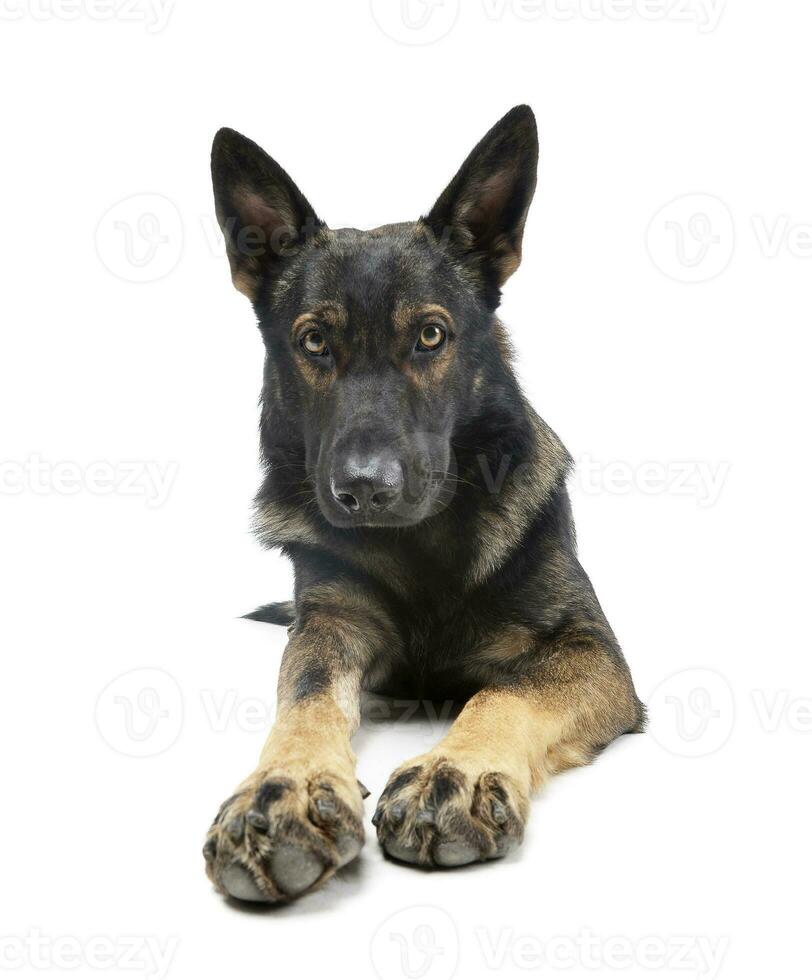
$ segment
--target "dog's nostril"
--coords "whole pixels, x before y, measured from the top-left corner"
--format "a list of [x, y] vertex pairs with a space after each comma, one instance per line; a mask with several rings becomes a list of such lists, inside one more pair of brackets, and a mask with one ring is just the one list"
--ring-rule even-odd
[[346, 508], [351, 511], [357, 511], [360, 506], [359, 502], [355, 496], [349, 493], [343, 492], [335, 494], [337, 500]]
[[401, 463], [396, 459], [386, 456], [375, 456], [359, 458], [352, 456], [340, 461], [336, 469], [330, 476], [329, 486], [335, 503], [355, 520], [372, 514], [379, 515], [393, 507], [401, 495], [404, 480]]
[[370, 499], [372, 506], [376, 509], [381, 510], [385, 508], [389, 505], [396, 495], [394, 492], [388, 491], [378, 491], [380, 492], [373, 493]]

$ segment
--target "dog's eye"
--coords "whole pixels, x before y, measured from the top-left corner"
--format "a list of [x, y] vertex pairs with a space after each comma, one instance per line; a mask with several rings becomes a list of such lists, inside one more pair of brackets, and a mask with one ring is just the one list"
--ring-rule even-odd
[[437, 323], [431, 323], [424, 326], [420, 333], [417, 345], [417, 349], [430, 351], [437, 350], [444, 342], [446, 338], [446, 329]]
[[305, 352], [312, 356], [323, 356], [329, 353], [324, 337], [318, 330], [309, 330], [302, 338], [301, 345]]

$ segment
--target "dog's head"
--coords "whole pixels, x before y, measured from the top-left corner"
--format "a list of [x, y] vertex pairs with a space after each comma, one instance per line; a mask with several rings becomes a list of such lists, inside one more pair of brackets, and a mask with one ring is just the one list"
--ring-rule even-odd
[[272, 426], [266, 422], [264, 438], [290, 448], [299, 446], [322, 513], [334, 526], [401, 526], [417, 523], [438, 510], [451, 480], [451, 440], [456, 427], [477, 416], [489, 392], [489, 374], [503, 364], [493, 318], [503, 284], [519, 265], [524, 225], [536, 182], [538, 143], [533, 112], [522, 105], [509, 112], [475, 148], [427, 216], [414, 223], [387, 226], [373, 231], [329, 230], [285, 171], [257, 145], [230, 129], [220, 130], [213, 143], [212, 168], [217, 216], [224, 234], [234, 285], [253, 302], [268, 354], [264, 398]]

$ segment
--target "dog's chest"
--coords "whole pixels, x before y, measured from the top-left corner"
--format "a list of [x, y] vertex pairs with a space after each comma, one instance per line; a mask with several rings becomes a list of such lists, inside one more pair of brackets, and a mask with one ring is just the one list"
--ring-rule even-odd
[[400, 654], [392, 661], [392, 677], [396, 693], [435, 698], [439, 697], [462, 698], [469, 696], [476, 687], [472, 671], [472, 655], [476, 647], [479, 630], [477, 619], [464, 604], [458, 604], [452, 609], [422, 607], [414, 610], [400, 622], [402, 643]]

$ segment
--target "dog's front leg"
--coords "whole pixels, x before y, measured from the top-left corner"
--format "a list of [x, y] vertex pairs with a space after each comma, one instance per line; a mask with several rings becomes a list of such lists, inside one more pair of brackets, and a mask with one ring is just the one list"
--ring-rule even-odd
[[560, 642], [539, 644], [535, 650], [523, 651], [519, 671], [493, 657], [490, 669], [510, 679], [483, 689], [468, 702], [446, 736], [433, 750], [404, 764], [390, 777], [373, 818], [383, 850], [396, 859], [429, 867], [461, 865], [504, 856], [521, 843], [531, 795], [551, 774], [591, 761], [596, 753], [619, 734], [641, 729], [644, 715], [621, 654], [609, 644], [569, 637]]
[[276, 721], [263, 749], [258, 767], [222, 806], [210, 830], [204, 849], [208, 875], [221, 893], [244, 900], [275, 902], [289, 899], [315, 889], [358, 854], [364, 841], [362, 791], [355, 776], [355, 759], [349, 740], [358, 724], [360, 684], [381, 633], [366, 617], [315, 606], [309, 601], [300, 608], [299, 621], [286, 648], [280, 672]]

